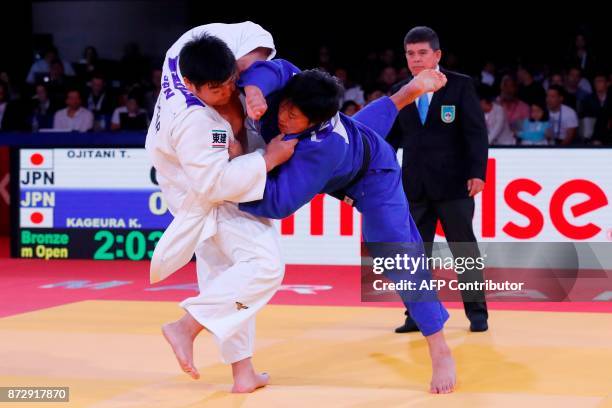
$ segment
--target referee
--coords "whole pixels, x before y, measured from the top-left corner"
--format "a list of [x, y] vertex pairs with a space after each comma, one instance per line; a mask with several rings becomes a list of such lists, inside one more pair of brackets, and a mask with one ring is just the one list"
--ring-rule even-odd
[[[441, 51], [438, 35], [430, 28], [421, 26], [411, 29], [404, 38], [404, 46], [409, 70], [414, 77], [424, 69], [439, 69], [448, 79], [446, 86], [436, 92], [421, 96], [417, 101], [401, 110], [388, 137], [393, 148], [403, 148], [403, 182], [412, 215], [426, 247], [427, 255], [431, 257], [432, 245], [438, 219], [441, 224], [454, 257], [480, 257], [472, 224], [475, 203], [474, 196], [483, 190], [488, 156], [488, 136], [484, 118], [472, 79], [468, 76], [445, 70], [439, 66]], [[470, 331], [481, 332], [488, 329], [488, 314], [483, 290], [462, 291], [465, 312], [470, 322]], [[460, 282], [483, 282], [483, 270], [477, 269], [457, 275]], [[405, 324], [396, 329], [397, 334], [419, 330], [407, 311]], [[409, 81], [411, 77], [391, 88], [393, 93]]]

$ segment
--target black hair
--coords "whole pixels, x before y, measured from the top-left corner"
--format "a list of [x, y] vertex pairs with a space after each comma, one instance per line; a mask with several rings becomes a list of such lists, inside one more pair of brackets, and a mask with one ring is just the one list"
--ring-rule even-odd
[[66, 99], [70, 93], [75, 92], [78, 94], [82, 101], [83, 97], [82, 93], [80, 89], [76, 87], [70, 87], [66, 89], [65, 94]]
[[[548, 110], [544, 103], [537, 101], [538, 102], [533, 102], [530, 107], [536, 105], [534, 106], [538, 106], [543, 112], [543, 115], [541, 121], [543, 121], [545, 122], [549, 120], [550, 119]], [[530, 114], [529, 121], [533, 121]]]
[[559, 85], [555, 84], [549, 86], [548, 91], [553, 90], [557, 91], [559, 95], [565, 98], [566, 94], [565, 88]]
[[219, 85], [226, 81], [233, 75], [236, 70], [236, 60], [232, 52], [225, 42], [216, 37], [204, 34], [185, 44], [180, 53], [179, 58], [179, 65], [182, 76], [186, 77], [198, 88], [206, 83], [212, 86]]
[[496, 97], [494, 89], [490, 86], [485, 84], [480, 84], [477, 89], [478, 91], [479, 99], [485, 101], [489, 103], [493, 103]]
[[440, 50], [440, 43], [439, 38], [436, 32], [432, 29], [428, 27], [424, 26], [418, 26], [413, 28], [408, 32], [404, 38], [404, 46], [408, 44], [412, 44], [424, 42], [428, 42], [431, 48], [435, 51]]
[[280, 98], [281, 103], [287, 101], [294, 105], [308, 118], [311, 123], [317, 124], [330, 119], [338, 112], [338, 108], [344, 91], [342, 86], [337, 79], [326, 72], [318, 69], [312, 69], [303, 71], [293, 76], [288, 82], [283, 90], [281, 91]]
[[346, 100], [342, 105], [340, 109], [340, 110], [343, 114], [349, 107], [353, 107], [357, 108], [359, 106], [355, 101], [351, 100]]

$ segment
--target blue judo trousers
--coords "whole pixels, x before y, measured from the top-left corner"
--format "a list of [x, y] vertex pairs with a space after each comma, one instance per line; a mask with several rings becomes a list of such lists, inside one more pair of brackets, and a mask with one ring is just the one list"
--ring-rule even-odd
[[[240, 209], [251, 214], [268, 218], [281, 219], [287, 217], [320, 193], [334, 193], [341, 189], [354, 201], [353, 205], [362, 215], [362, 228], [363, 240], [372, 257], [393, 257], [397, 256], [422, 257], [424, 253], [422, 240], [409, 211], [409, 206], [403, 189], [401, 169], [393, 149], [380, 135], [387, 135], [398, 113], [396, 107], [388, 97], [383, 97], [370, 104], [352, 117], [339, 113], [333, 118], [308, 130], [306, 135], [287, 135], [285, 139], [300, 138], [291, 159], [268, 174], [263, 200], [239, 204]], [[268, 103], [268, 111], [260, 121], [259, 126], [263, 138], [267, 143], [281, 132], [277, 128], [278, 92], [299, 69], [287, 61], [281, 60], [254, 63], [240, 78], [239, 86], [256, 85], [263, 91]], [[428, 336], [441, 330], [450, 315], [439, 301], [435, 289], [397, 291], [423, 335]], [[385, 270], [385, 276], [395, 283], [410, 281], [420, 288], [423, 281], [429, 282], [432, 273], [423, 264], [415, 271], [393, 268]], [[357, 183], [351, 182], [360, 171], [364, 158], [364, 143], [369, 144], [370, 160], [367, 168]]]

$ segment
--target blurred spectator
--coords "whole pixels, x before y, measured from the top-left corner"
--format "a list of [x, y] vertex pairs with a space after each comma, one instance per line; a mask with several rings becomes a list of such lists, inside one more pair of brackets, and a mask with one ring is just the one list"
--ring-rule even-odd
[[64, 72], [64, 66], [62, 62], [58, 60], [50, 61], [50, 70], [44, 81], [37, 83], [46, 83], [50, 99], [59, 103], [64, 100], [67, 90], [73, 88], [77, 88], [75, 84], [71, 79], [67, 78]]
[[387, 48], [382, 51], [379, 56], [379, 59], [383, 67], [384, 66], [395, 66], [396, 64], [396, 55], [394, 50], [390, 48]]
[[95, 73], [92, 77], [89, 90], [86, 99], [86, 108], [94, 114], [94, 131], [104, 130], [108, 130], [111, 116], [115, 108], [115, 101], [113, 96], [107, 89], [105, 80], [102, 75]]
[[378, 58], [378, 54], [374, 51], [370, 51], [367, 55], [362, 68], [362, 84], [368, 89], [375, 84], [382, 68], [380, 65], [380, 62]]
[[99, 60], [98, 53], [95, 47], [91, 46], [87, 46], [83, 52], [83, 56], [78, 62], [74, 64], [75, 71], [78, 77], [84, 82], [89, 81], [95, 73], [100, 72], [101, 68]]
[[124, 54], [119, 65], [121, 66], [120, 70], [124, 86], [136, 84], [147, 77], [149, 72], [149, 63], [146, 57], [141, 54], [138, 44], [132, 42], [127, 44], [124, 49]]
[[501, 79], [500, 90], [500, 95], [497, 102], [502, 106], [505, 111], [508, 122], [512, 131], [515, 132], [519, 129], [525, 119], [529, 118], [529, 106], [524, 102], [518, 99], [517, 94], [517, 86], [515, 80], [510, 75], [506, 75]]
[[53, 128], [54, 115], [58, 108], [55, 102], [50, 99], [47, 88], [45, 84], [38, 84], [35, 88], [35, 94], [32, 100], [32, 131], [36, 132], [40, 129], [48, 129]]
[[152, 118], [154, 114], [155, 107], [159, 94], [161, 90], [161, 86], [162, 70], [158, 68], [152, 69], [151, 77], [152, 89], [147, 92], [144, 97], [145, 101], [145, 108], [150, 118]]
[[335, 71], [335, 75], [341, 83], [345, 90], [343, 98], [341, 103], [348, 101], [354, 101], [362, 106], [365, 102], [363, 90], [360, 85], [353, 83], [348, 75], [347, 70], [343, 68], [337, 68]]
[[550, 119], [552, 135], [555, 144], [566, 146], [572, 144], [576, 139], [578, 124], [578, 118], [575, 110], [564, 104], [564, 89], [558, 85], [551, 85], [547, 92], [547, 106]]
[[350, 100], [344, 102], [340, 110], [342, 113], [348, 116], [352, 116], [360, 110], [360, 105], [354, 101]]
[[519, 83], [517, 96], [521, 100], [529, 105], [537, 104], [542, 105], [545, 103], [546, 95], [544, 88], [538, 83], [534, 79], [533, 73], [530, 68], [523, 67], [519, 67], [517, 74], [518, 83]]
[[93, 128], [94, 116], [90, 111], [82, 107], [82, 98], [79, 90], [75, 89], [68, 89], [66, 96], [66, 108], [55, 112], [53, 128], [56, 130], [85, 132], [90, 130]]
[[[608, 79], [605, 74], [597, 74], [594, 79], [594, 88], [595, 92], [589, 96], [583, 105], [584, 109], [582, 113], [585, 118], [594, 118], [592, 137], [594, 144], [601, 144], [610, 137], [610, 133], [612, 117], [612, 104], [611, 91], [609, 87]], [[583, 128], [584, 136], [588, 139], [588, 134]]]
[[552, 72], [548, 78], [544, 80], [543, 85], [543, 86], [546, 91], [552, 85], [557, 85], [563, 87], [564, 87], [564, 82], [563, 74], [559, 72]]
[[366, 105], [381, 97], [385, 95], [385, 93], [381, 90], [377, 88], [375, 88], [366, 93]]
[[592, 93], [592, 88], [589, 82], [584, 78], [582, 78], [582, 73], [579, 67], [573, 67], [569, 69], [566, 77], [565, 86], [566, 93], [565, 98], [565, 104], [575, 109], [579, 109], [579, 106], [585, 98]]
[[398, 70], [398, 81], [402, 81], [409, 78], [411, 75], [410, 71], [409, 71], [408, 67], [404, 66]]
[[5, 131], [16, 131], [29, 130], [29, 125], [27, 122], [27, 117], [23, 105], [18, 101], [8, 101], [9, 92], [8, 85], [4, 82], [0, 81], [0, 130]]
[[542, 102], [534, 103], [530, 106], [530, 118], [524, 121], [520, 130], [517, 135], [521, 145], [548, 145], [552, 136], [549, 130], [550, 126], [548, 111]]
[[125, 106], [116, 108], [112, 116], [111, 125], [111, 130], [146, 130], [149, 125], [149, 117], [146, 110], [142, 109], [139, 100], [139, 96], [136, 91], [132, 91], [127, 96]]
[[44, 51], [43, 58], [35, 61], [31, 67], [26, 79], [27, 84], [33, 84], [37, 82], [46, 82], [44, 77], [48, 76], [51, 70], [51, 63], [54, 61], [58, 61], [62, 64], [63, 72], [68, 76], [74, 76], [75, 74], [70, 63], [60, 59], [56, 47], [50, 47]]
[[391, 87], [398, 81], [397, 69], [391, 66], [387, 66], [381, 71], [378, 82], [378, 86], [386, 95], [390, 91]]
[[8, 101], [12, 101], [20, 98], [20, 94], [17, 89], [13, 84], [9, 75], [7, 71], [0, 71], [0, 81], [4, 82], [7, 87], [8, 91], [7, 92], [7, 99]]
[[588, 48], [586, 36], [583, 34], [577, 34], [575, 38], [574, 43], [570, 50], [567, 60], [567, 65], [579, 67], [586, 75], [587, 77], [591, 76], [596, 65], [595, 59]]
[[324, 45], [319, 48], [318, 52], [318, 56], [317, 67], [329, 73], [333, 73], [333, 66], [330, 48]]
[[448, 51], [447, 52], [443, 54], [443, 61], [441, 65], [447, 70], [454, 71], [461, 71], [460, 63], [458, 55], [451, 51], [446, 50]]
[[496, 72], [494, 63], [488, 60], [485, 64], [481, 72], [480, 77], [480, 82], [481, 84], [493, 87], [496, 85]]
[[485, 117], [485, 120], [487, 128], [489, 145], [514, 145], [516, 142], [513, 131], [510, 129], [504, 109], [497, 103], [495, 101], [494, 93], [491, 87], [484, 85], [479, 88], [480, 105]]

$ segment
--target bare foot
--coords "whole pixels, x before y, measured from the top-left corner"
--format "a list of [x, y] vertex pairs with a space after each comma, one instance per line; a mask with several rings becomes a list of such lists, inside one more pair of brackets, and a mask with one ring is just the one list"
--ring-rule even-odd
[[449, 351], [448, 353], [442, 353], [435, 356], [432, 355], [432, 377], [430, 387], [430, 392], [436, 394], [441, 394], [452, 393], [456, 384], [456, 375], [454, 359], [453, 358]]
[[[185, 317], [175, 322], [162, 325], [162, 332], [165, 338], [171, 346], [182, 370], [194, 379], [199, 379], [200, 375], [193, 361], [193, 342], [198, 333], [202, 330], [202, 326], [197, 323], [188, 313]], [[194, 321], [192, 323], [190, 319]]]
[[251, 358], [247, 358], [232, 364], [232, 369], [234, 381], [234, 384], [231, 391], [233, 393], [250, 393], [259, 388], [266, 386], [268, 383], [270, 378], [267, 373], [263, 373], [259, 374], [255, 373], [252, 363]]
[[450, 350], [447, 344], [442, 329], [440, 331], [432, 335], [425, 337], [428, 343], [430, 356], [432, 363], [432, 377], [430, 385], [430, 392], [436, 394], [444, 394], [453, 392], [456, 384], [456, 374], [455, 363]]

